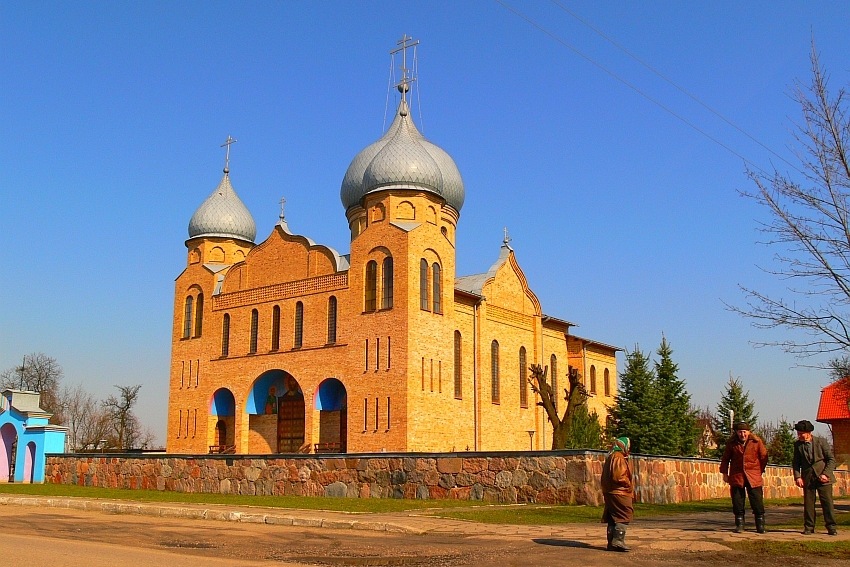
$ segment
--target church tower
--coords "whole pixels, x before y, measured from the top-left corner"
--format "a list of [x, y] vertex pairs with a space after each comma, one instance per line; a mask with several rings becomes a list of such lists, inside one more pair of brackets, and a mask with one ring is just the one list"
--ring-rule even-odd
[[[402, 56], [401, 79], [396, 86], [401, 96], [393, 122], [381, 138], [364, 149], [352, 160], [342, 182], [341, 195], [351, 233], [351, 267], [349, 283], [353, 298], [362, 298], [353, 343], [362, 345], [366, 373], [371, 375], [384, 373], [403, 406], [395, 409], [397, 416], [407, 416], [407, 420], [396, 427], [405, 446], [427, 447], [429, 434], [435, 426], [433, 420], [416, 419], [438, 410], [439, 401], [451, 398], [430, 395], [446, 393], [451, 386], [456, 227], [464, 199], [464, 185], [459, 171], [450, 155], [420, 134], [412, 119], [407, 97], [415, 78], [407, 67], [407, 52], [418, 43], [405, 36], [393, 52]], [[384, 413], [381, 400], [377, 398], [376, 416]], [[366, 429], [381, 430], [385, 425], [379, 423]], [[363, 408], [369, 408], [371, 401], [366, 399]]]

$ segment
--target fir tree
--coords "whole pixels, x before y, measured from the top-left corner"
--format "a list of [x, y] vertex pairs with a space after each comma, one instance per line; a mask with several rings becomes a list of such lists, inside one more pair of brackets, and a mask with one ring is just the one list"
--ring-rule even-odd
[[634, 351], [626, 353], [626, 364], [619, 381], [619, 392], [615, 399], [615, 403], [609, 411], [612, 421], [611, 435], [615, 437], [629, 436], [633, 452], [647, 454], [657, 450], [660, 441], [659, 428], [662, 417], [653, 373], [649, 366], [650, 360], [636, 347]]
[[570, 417], [571, 421], [572, 420], [565, 446], [566, 449], [603, 449], [603, 429], [599, 422], [598, 416], [596, 412], [589, 412], [586, 404], [579, 405]]
[[686, 391], [684, 381], [678, 377], [678, 365], [673, 362], [672, 357], [673, 350], [663, 336], [662, 341], [657, 351], [660, 360], [655, 363], [655, 385], [658, 391], [659, 405], [662, 417], [659, 427], [659, 445], [652, 453], [665, 455], [688, 456], [695, 455], [697, 450], [696, 441], [699, 434], [696, 425], [696, 416], [690, 405], [690, 394]]
[[792, 461], [795, 437], [791, 424], [782, 418], [767, 447], [768, 451], [768, 459], [771, 464], [784, 465], [790, 465]]
[[741, 379], [732, 379], [731, 374], [725, 391], [716, 409], [713, 426], [716, 434], [717, 450], [717, 457], [721, 456], [725, 448], [726, 441], [730, 438], [732, 431], [730, 420], [730, 410], [734, 422], [745, 422], [755, 429], [759, 414], [754, 413], [754, 402], [749, 399], [749, 392], [744, 391]]

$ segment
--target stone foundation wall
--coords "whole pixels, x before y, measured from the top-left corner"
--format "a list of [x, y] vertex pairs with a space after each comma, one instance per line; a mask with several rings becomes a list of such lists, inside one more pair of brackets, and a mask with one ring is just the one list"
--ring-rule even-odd
[[[183, 492], [369, 498], [456, 499], [503, 503], [602, 504], [599, 480], [605, 453], [593, 451], [412, 454], [377, 454], [257, 456], [228, 455], [98, 454], [48, 455], [45, 479], [50, 483], [117, 488], [163, 490]], [[633, 456], [631, 462], [636, 484], [637, 501], [648, 503], [670, 503], [728, 497], [730, 493], [719, 472], [719, 462], [714, 460]], [[765, 475], [765, 498], [800, 497], [801, 491], [794, 484], [790, 467], [770, 466]], [[850, 471], [836, 471], [835, 497], [850, 495]]]

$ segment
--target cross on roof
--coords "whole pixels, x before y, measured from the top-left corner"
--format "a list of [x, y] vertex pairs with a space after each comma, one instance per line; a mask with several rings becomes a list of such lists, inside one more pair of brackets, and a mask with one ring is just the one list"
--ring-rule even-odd
[[[410, 89], [410, 85], [416, 78], [412, 77], [410, 71], [407, 67], [406, 57], [407, 49], [414, 47], [420, 43], [419, 39], [414, 41], [412, 37], [403, 34], [402, 38], [397, 43], [398, 47], [390, 52], [392, 56], [399, 52], [402, 53], [401, 80], [395, 85], [402, 95], [402, 99], [406, 100], [406, 92]], [[415, 48], [414, 50], [414, 58], [415, 56]]]
[[229, 162], [230, 146], [234, 143], [238, 141], [229, 135], [228, 134], [227, 140], [219, 147], [226, 147], [226, 158], [224, 172], [229, 174]]

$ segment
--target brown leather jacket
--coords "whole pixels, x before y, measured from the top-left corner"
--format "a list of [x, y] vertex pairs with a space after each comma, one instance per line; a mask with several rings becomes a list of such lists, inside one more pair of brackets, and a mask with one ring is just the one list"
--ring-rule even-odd
[[628, 460], [621, 451], [616, 451], [608, 455], [602, 469], [601, 480], [601, 486], [604, 494], [626, 495], [633, 496], [633, 488], [632, 475]]
[[767, 450], [763, 441], [752, 432], [745, 443], [740, 443], [736, 436], [731, 438], [727, 443], [720, 464], [720, 472], [728, 475], [729, 485], [736, 487], [745, 487], [745, 480], [749, 481], [749, 485], [754, 488], [763, 486], [763, 473], [767, 464]]

